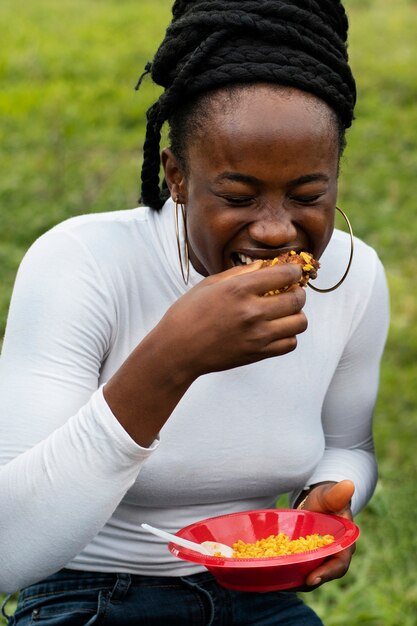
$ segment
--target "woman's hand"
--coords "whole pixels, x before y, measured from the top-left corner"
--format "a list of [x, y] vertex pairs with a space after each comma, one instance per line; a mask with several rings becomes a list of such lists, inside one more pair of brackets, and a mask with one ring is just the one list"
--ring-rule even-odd
[[[301, 310], [305, 302], [305, 289], [295, 285], [301, 276], [301, 267], [289, 264], [260, 269], [260, 261], [247, 266], [236, 267], [205, 279], [172, 305], [155, 330], [169, 353], [174, 354], [181, 371], [192, 379], [209, 372], [224, 370], [284, 354], [294, 350], [297, 344], [296, 335], [307, 329], [307, 320]], [[265, 292], [275, 289], [281, 289], [289, 285], [294, 285], [287, 291], [278, 295], [264, 297]]]
[[125, 429], [138, 444], [149, 447], [187, 389], [200, 375], [211, 372], [225, 370], [289, 352], [296, 347], [296, 335], [306, 329], [307, 321], [301, 310], [305, 302], [305, 291], [297, 285], [280, 295], [264, 297], [265, 292], [297, 283], [301, 276], [301, 267], [289, 264], [262, 269], [259, 262], [249, 266], [237, 267], [205, 279], [175, 302], [160, 321], [132, 352], [104, 387], [104, 396], [111, 410]]
[[[314, 486], [303, 501], [302, 509], [329, 514], [336, 514], [347, 519], [353, 520], [350, 506], [350, 502], [355, 489], [354, 484], [349, 480], [344, 480], [337, 483], [325, 483]], [[343, 577], [348, 570], [352, 556], [355, 550], [355, 545], [354, 545], [332, 556], [306, 577], [306, 585], [296, 590], [300, 591], [309, 591], [324, 583], [337, 578]]]

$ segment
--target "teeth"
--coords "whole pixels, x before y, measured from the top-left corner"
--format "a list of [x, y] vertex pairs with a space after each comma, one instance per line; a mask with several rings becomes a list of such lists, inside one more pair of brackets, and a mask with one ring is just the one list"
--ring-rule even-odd
[[243, 265], [247, 265], [252, 263], [256, 261], [258, 259], [254, 259], [250, 257], [240, 253], [237, 253], [239, 260]]

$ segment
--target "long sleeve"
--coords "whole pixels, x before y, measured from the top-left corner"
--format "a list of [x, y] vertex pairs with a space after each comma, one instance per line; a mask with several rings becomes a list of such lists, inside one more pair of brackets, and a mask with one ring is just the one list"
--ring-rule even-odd
[[349, 478], [355, 485], [355, 492], [352, 502], [352, 509], [355, 514], [362, 509], [371, 497], [377, 481], [377, 466], [375, 457], [372, 431], [373, 425], [373, 416], [379, 383], [380, 362], [386, 338], [389, 319], [388, 291], [382, 265], [376, 260], [375, 278], [362, 313], [352, 326], [346, 346], [330, 385], [323, 405], [322, 420], [325, 437], [325, 450], [322, 460], [306, 484], [306, 487], [324, 481], [338, 481]]
[[9, 314], [0, 367], [0, 551], [2, 558], [0, 573], [0, 591], [12, 592], [64, 567], [100, 530], [135, 480], [142, 465], [157, 444], [148, 449], [140, 448], [123, 429], [106, 404], [99, 384], [101, 367], [112, 340], [115, 316], [110, 289], [105, 285], [93, 258], [83, 245], [66, 233], [53, 231], [33, 244], [18, 272]]

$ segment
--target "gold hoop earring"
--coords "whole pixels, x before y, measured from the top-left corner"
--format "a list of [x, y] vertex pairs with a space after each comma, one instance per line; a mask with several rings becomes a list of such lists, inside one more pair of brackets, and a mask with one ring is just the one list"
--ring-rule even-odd
[[[187, 285], [189, 280], [189, 256], [188, 239], [186, 223], [186, 216], [185, 207], [183, 203], [181, 203], [179, 198], [177, 195], [175, 202], [175, 217], [176, 237], [178, 253], [180, 265], [181, 273], [185, 284]], [[184, 272], [183, 257], [181, 250], [180, 238], [179, 219], [179, 207], [181, 208], [182, 220], [183, 220], [184, 242], [185, 264], [185, 270]]]
[[308, 286], [315, 291], [321, 293], [327, 293], [335, 290], [343, 283], [347, 276], [349, 272], [351, 265], [353, 257], [354, 249], [354, 244], [353, 231], [349, 220], [346, 214], [338, 207], [335, 209], [341, 214], [345, 221], [348, 227], [350, 236], [350, 246], [351, 246], [349, 259], [347, 267], [341, 279], [333, 286], [329, 288], [319, 288], [314, 286], [310, 283], [308, 283]]

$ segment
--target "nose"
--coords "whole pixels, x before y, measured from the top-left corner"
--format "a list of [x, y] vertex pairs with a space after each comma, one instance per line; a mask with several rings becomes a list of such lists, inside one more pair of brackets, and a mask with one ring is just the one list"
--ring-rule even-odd
[[251, 238], [258, 244], [270, 247], [279, 247], [289, 243], [295, 241], [297, 236], [297, 230], [290, 213], [278, 203], [275, 205], [269, 205], [258, 210], [256, 217], [248, 226], [248, 231]]

